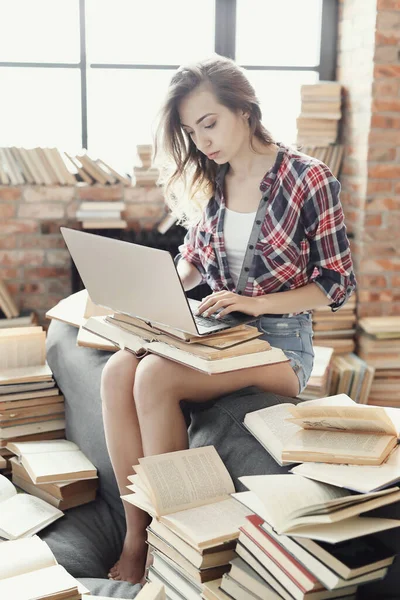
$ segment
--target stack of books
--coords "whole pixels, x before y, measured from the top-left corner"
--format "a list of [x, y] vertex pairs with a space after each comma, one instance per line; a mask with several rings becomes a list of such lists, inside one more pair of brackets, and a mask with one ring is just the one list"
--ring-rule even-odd
[[135, 475], [127, 477], [132, 483], [126, 487], [134, 493], [122, 496], [123, 500], [137, 506], [151, 515], [153, 519], [148, 528], [148, 543], [152, 551], [154, 561], [148, 572], [148, 580], [165, 586], [167, 597], [188, 600], [200, 600], [205, 583], [218, 579], [230, 569], [229, 562], [235, 555], [234, 549], [240, 526], [250, 511], [230, 497], [234, 490], [234, 483], [213, 445], [138, 459], [140, 464], [134, 467]]
[[116, 184], [121, 183], [126, 186], [131, 186], [131, 178], [127, 175], [120, 173], [102, 160], [90, 158], [85, 151], [74, 157], [55, 148], [43, 148], [39, 147], [31, 149], [13, 147], [9, 148], [0, 148], [0, 185], [23, 185], [27, 184], [38, 185], [74, 185], [78, 182], [108, 184]]
[[400, 399], [400, 316], [383, 316], [381, 317], [364, 317], [358, 321], [359, 329], [357, 337], [358, 355], [367, 362], [368, 366], [376, 369], [368, 400], [369, 404], [400, 407]]
[[76, 213], [77, 220], [81, 222], [83, 229], [98, 229], [111, 228], [115, 229], [119, 228], [123, 229], [127, 227], [127, 223], [123, 218], [122, 214], [126, 207], [123, 201], [106, 202], [104, 201], [97, 202], [93, 201], [87, 201], [81, 203]]
[[309, 400], [324, 397], [330, 395], [331, 382], [332, 376], [332, 361], [333, 351], [332, 347], [314, 346], [314, 363], [310, 378], [305, 389], [297, 397], [303, 400]]
[[70, 169], [74, 172], [76, 180], [91, 184], [100, 184], [104, 185], [117, 184], [122, 184], [125, 186], [131, 186], [131, 180], [128, 175], [120, 173], [103, 160], [98, 158], [96, 159], [91, 158], [85, 149], [80, 154], [73, 156], [65, 152], [65, 155], [69, 162]]
[[137, 145], [137, 153], [141, 162], [141, 166], [135, 166], [133, 170], [136, 183], [136, 186], [147, 187], [156, 187], [159, 176], [159, 169], [152, 166], [153, 145], [149, 144], [147, 145]]
[[297, 120], [297, 143], [302, 144], [322, 146], [336, 142], [338, 134], [338, 124], [341, 117], [341, 93], [342, 87], [339, 82], [320, 82], [316, 84], [301, 85], [301, 112]]
[[19, 310], [13, 299], [6, 286], [2, 280], [0, 280], [0, 310], [8, 320], [19, 316]]
[[12, 442], [7, 444], [7, 449], [15, 455], [11, 460], [12, 472], [12, 481], [17, 487], [32, 495], [42, 499], [61, 510], [66, 510], [95, 500], [98, 484], [97, 471], [95, 467], [79, 449], [75, 443], [65, 440], [24, 442], [20, 443]]
[[46, 334], [41, 326], [0, 329], [0, 455], [5, 456], [9, 454], [5, 447], [9, 441], [22, 441], [64, 438], [65, 433], [64, 406], [64, 399], [56, 385], [51, 371], [46, 361], [45, 338]]
[[334, 176], [338, 178], [344, 154], [344, 144], [330, 144], [325, 146], [315, 145], [307, 146], [309, 145], [302, 145], [301, 152], [309, 156], [316, 158], [328, 166]]
[[367, 362], [352, 352], [351, 354], [335, 355], [332, 360], [331, 367], [331, 375], [329, 391], [329, 395], [344, 394], [348, 395], [354, 401], [361, 404], [368, 404], [371, 387], [373, 383], [375, 370], [373, 366], [367, 364]]
[[89, 590], [81, 583], [72, 576], [58, 563], [49, 546], [38, 537], [34, 536], [26, 539], [5, 542], [0, 545], [0, 563], [1, 567], [0, 588], [0, 597], [4, 599], [25, 600], [80, 600], [90, 594]]
[[[135, 595], [136, 600], [167, 600], [167, 598], [164, 585], [160, 584], [156, 582], [147, 582], [136, 596]], [[105, 597], [103, 600], [107, 600]]]
[[328, 305], [314, 310], [312, 314], [314, 337], [314, 345], [319, 346], [332, 347], [335, 354], [342, 354], [354, 352], [355, 348], [356, 318], [356, 294], [352, 294], [344, 306], [334, 313]]
[[0, 329], [7, 328], [21, 327], [37, 323], [37, 316], [35, 312], [31, 311], [25, 311], [21, 314], [19, 309], [8, 289], [5, 283], [0, 278]]

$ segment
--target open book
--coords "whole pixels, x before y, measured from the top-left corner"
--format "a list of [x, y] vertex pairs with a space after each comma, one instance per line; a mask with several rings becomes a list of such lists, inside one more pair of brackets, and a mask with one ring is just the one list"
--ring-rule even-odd
[[[343, 537], [346, 531], [347, 522], [364, 513], [400, 500], [400, 489], [396, 487], [367, 494], [349, 495], [347, 491], [330, 485], [313, 481], [298, 475], [289, 474], [275, 475], [243, 476], [238, 479], [253, 493], [251, 495], [245, 492], [233, 494], [234, 498], [252, 510], [276, 530], [278, 534], [282, 533], [319, 539], [331, 542], [333, 539], [325, 539], [324, 533], [331, 528], [332, 537], [335, 542], [350, 538]], [[363, 518], [361, 523], [366, 523], [358, 526], [360, 531], [358, 535], [366, 535], [372, 532], [368, 530], [368, 522], [371, 518]], [[400, 526], [400, 521], [390, 519], [392, 527]], [[386, 528], [383, 524], [382, 530]]]
[[[10, 540], [14, 540], [23, 537], [32, 535], [46, 527], [65, 514], [41, 499], [24, 493], [18, 493], [14, 485], [5, 477], [0, 474], [0, 537]], [[4, 544], [0, 544], [0, 548], [3, 548]]]
[[249, 511], [229, 496], [235, 491], [231, 477], [214, 447], [208, 446], [141, 458], [134, 469], [138, 476], [127, 477], [135, 482], [127, 487], [135, 494], [123, 495], [122, 499], [137, 506], [159, 520], [179, 536], [187, 543], [197, 549], [210, 548], [237, 538], [239, 534], [239, 528]]
[[11, 541], [0, 544], [0, 598], [5, 599], [31, 600], [39, 598], [45, 598], [51, 600], [80, 600], [82, 594], [90, 594], [89, 590], [65, 570], [56, 560], [48, 545], [37, 536]]
[[97, 469], [88, 459], [74, 442], [63, 440], [20, 442], [11, 442], [6, 445], [7, 449], [17, 455], [19, 461], [24, 467], [34, 483], [50, 483], [97, 478]]
[[381, 465], [397, 444], [400, 426], [400, 410], [355, 404], [345, 393], [326, 398], [304, 402], [296, 406], [290, 403], [281, 404], [249, 413], [245, 416], [244, 424], [276, 460], [280, 464], [290, 464], [294, 462], [311, 462], [340, 463], [364, 465]]
[[[158, 336], [162, 341], [155, 338], [155, 334], [143, 329], [140, 335], [110, 323], [106, 317], [92, 317], [83, 325], [84, 329], [114, 343], [117, 347], [131, 351], [139, 358], [151, 353], [167, 358], [208, 374], [222, 373], [245, 368], [278, 363], [288, 361], [287, 357], [281, 349], [271, 347], [268, 342], [260, 340], [250, 340], [236, 346], [232, 356], [232, 348], [228, 348], [226, 354], [220, 349], [201, 343], [181, 345], [183, 343], [163, 335]], [[252, 344], [249, 354], [246, 344]]]

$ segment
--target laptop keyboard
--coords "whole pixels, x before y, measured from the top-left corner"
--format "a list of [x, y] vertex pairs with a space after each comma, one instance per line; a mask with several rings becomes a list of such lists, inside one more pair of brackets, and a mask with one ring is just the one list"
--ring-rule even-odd
[[207, 328], [214, 327], [219, 324], [223, 324], [230, 325], [236, 323], [235, 319], [229, 318], [228, 316], [217, 319], [214, 317], [205, 317], [193, 315], [195, 320], [198, 325]]

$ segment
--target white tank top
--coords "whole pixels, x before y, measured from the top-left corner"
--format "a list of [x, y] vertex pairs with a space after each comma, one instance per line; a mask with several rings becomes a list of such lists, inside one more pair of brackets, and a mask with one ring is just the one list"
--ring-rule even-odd
[[237, 285], [249, 239], [253, 226], [256, 212], [248, 213], [240, 213], [226, 208], [224, 220], [224, 238], [228, 264], [233, 281]]

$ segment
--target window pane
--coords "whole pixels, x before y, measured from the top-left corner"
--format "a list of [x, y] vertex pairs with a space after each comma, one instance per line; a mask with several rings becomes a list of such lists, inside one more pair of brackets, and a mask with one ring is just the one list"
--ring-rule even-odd
[[78, 0], [19, 0], [0, 0], [0, 53], [1, 61], [8, 62], [79, 62], [80, 57], [79, 10]]
[[0, 89], [4, 91], [0, 96], [0, 113], [3, 117], [1, 128], [1, 146], [57, 146], [63, 149], [74, 150], [81, 147], [80, 77], [78, 69], [32, 68], [9, 68], [0, 68]]
[[87, 9], [86, 13], [88, 58], [90, 62], [104, 63], [159, 64], [179, 64], [200, 58], [214, 52], [215, 8], [215, 0], [202, 0], [200, 4], [197, 0], [114, 0], [87, 0]]
[[296, 143], [297, 131], [296, 119], [299, 115], [301, 104], [300, 85], [315, 83], [319, 80], [317, 72], [267, 71], [246, 70], [246, 73], [253, 86], [260, 101], [263, 118], [263, 123], [277, 141], [288, 144]]
[[246, 65], [309, 66], [318, 66], [320, 58], [320, 40], [322, 0], [309, 0], [305, 1], [292, 0], [237, 0], [236, 60], [240, 63]]
[[165, 95], [174, 70], [108, 70], [94, 69], [88, 72], [88, 148], [90, 152], [110, 162], [114, 166], [131, 173], [133, 164], [139, 164], [136, 159], [136, 145], [151, 143], [157, 114]]

